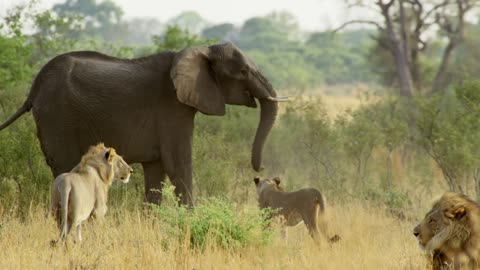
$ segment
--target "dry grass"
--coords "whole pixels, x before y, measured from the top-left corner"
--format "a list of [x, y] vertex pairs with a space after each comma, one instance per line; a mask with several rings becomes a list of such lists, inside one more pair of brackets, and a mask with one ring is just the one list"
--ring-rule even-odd
[[322, 95], [321, 98], [324, 104], [328, 114], [331, 119], [335, 119], [336, 116], [343, 113], [348, 110], [354, 110], [361, 105], [361, 99], [356, 96], [330, 96]]
[[191, 250], [188, 243], [172, 243], [162, 231], [162, 227], [154, 218], [143, 215], [141, 211], [128, 212], [121, 214], [109, 213], [103, 224], [87, 224], [83, 229], [84, 241], [80, 244], [69, 243], [65, 246], [50, 247], [50, 241], [58, 236], [58, 231], [51, 217], [45, 218], [45, 210], [35, 211], [28, 222], [4, 218], [0, 228], [0, 269], [190, 269], [351, 269], [425, 269], [426, 262], [411, 233], [414, 221], [400, 221], [387, 215], [383, 211], [353, 204], [341, 206], [332, 206], [329, 211], [332, 220], [330, 230], [341, 235], [342, 241], [331, 246], [325, 243], [317, 247], [310, 239], [303, 224], [289, 230], [288, 238], [286, 242], [277, 233], [272, 243], [264, 247], [247, 247], [238, 251], [220, 249], [211, 245], [204, 251]]
[[[314, 100], [321, 99], [325, 107], [327, 113], [331, 119], [335, 119], [339, 115], [348, 110], [356, 110], [362, 103], [366, 103], [365, 97], [365, 93], [370, 93], [369, 98], [370, 96], [371, 101], [379, 99], [378, 97], [372, 94], [374, 90], [365, 85], [359, 84], [347, 84], [349, 85], [327, 86], [315, 89], [311, 89], [300, 95], [297, 94], [289, 90], [283, 90], [282, 93], [291, 97], [291, 100]], [[280, 106], [280, 113], [282, 113], [283, 106]]]

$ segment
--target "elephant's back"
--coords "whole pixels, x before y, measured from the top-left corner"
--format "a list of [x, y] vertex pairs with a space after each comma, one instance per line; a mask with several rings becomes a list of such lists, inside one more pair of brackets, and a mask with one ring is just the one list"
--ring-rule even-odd
[[35, 92], [35, 97], [31, 99], [35, 114], [35, 109], [44, 110], [46, 104], [58, 103], [58, 105], [73, 103], [85, 103], [100, 102], [107, 100], [112, 104], [117, 98], [120, 105], [125, 99], [137, 98], [147, 102], [151, 101], [160, 94], [168, 94], [174, 91], [169, 74], [170, 66], [174, 56], [175, 52], [166, 52], [146, 57], [131, 59], [123, 59], [110, 56], [94, 51], [76, 51], [63, 54], [54, 58], [45, 65], [38, 74], [30, 92]]

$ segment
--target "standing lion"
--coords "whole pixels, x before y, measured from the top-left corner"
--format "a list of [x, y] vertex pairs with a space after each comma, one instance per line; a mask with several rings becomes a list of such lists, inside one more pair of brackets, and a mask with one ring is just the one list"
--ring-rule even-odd
[[261, 209], [266, 208], [270, 208], [279, 211], [273, 215], [283, 217], [285, 226], [294, 226], [303, 221], [307, 228], [311, 236], [315, 241], [319, 241], [319, 231], [327, 238], [329, 242], [335, 242], [341, 239], [338, 235], [328, 238], [327, 233], [327, 227], [323, 216], [325, 209], [325, 201], [323, 196], [317, 189], [311, 188], [307, 188], [292, 192], [285, 192], [280, 185], [281, 180], [277, 177], [272, 180], [268, 179], [261, 180], [258, 177], [253, 179], [257, 189], [259, 205]]
[[438, 200], [434, 203], [432, 208], [426, 215], [422, 222], [414, 228], [413, 233], [418, 240], [421, 247], [425, 249], [428, 253], [432, 255], [432, 264], [434, 269], [480, 269], [480, 205], [466, 196], [458, 193], [447, 192]]
[[82, 157], [81, 162], [68, 173], [61, 174], [55, 180], [52, 185], [52, 212], [61, 231], [59, 239], [64, 241], [72, 228], [76, 228], [76, 240], [81, 241], [81, 223], [91, 217], [101, 219], [106, 214], [107, 208], [107, 200], [108, 190], [114, 180], [119, 180], [124, 183], [128, 182], [133, 169], [124, 161], [122, 157], [116, 154], [115, 149], [106, 147], [102, 143], [95, 146], [91, 146], [86, 154]]

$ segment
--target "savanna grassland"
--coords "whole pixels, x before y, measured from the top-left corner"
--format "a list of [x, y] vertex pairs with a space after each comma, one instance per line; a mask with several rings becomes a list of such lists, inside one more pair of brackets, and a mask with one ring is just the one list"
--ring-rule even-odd
[[[104, 222], [97, 224], [90, 223], [83, 226], [83, 242], [75, 244], [70, 239], [65, 246], [59, 245], [52, 247], [50, 242], [58, 237], [59, 231], [48, 211], [49, 201], [32, 202], [25, 206], [20, 216], [12, 210], [21, 206], [4, 204], [0, 221], [0, 269], [7, 269], [352, 269], [427, 269], [427, 262], [412, 233], [413, 228], [429, 207], [432, 197], [447, 189], [433, 161], [426, 160], [423, 174], [430, 175], [432, 186], [425, 185], [415, 186], [412, 182], [425, 177], [420, 171], [408, 172], [401, 151], [395, 149], [391, 162], [391, 188], [382, 188], [380, 179], [385, 171], [384, 164], [385, 150], [380, 148], [372, 150], [371, 162], [367, 180], [372, 186], [367, 188], [363, 183], [356, 190], [355, 167], [349, 179], [329, 183], [326, 171], [321, 171], [320, 179], [311, 178], [315, 167], [310, 164], [286, 168], [278, 172], [288, 190], [310, 186], [318, 187], [327, 197], [327, 212], [325, 218], [329, 219], [329, 233], [341, 235], [341, 241], [331, 245], [325, 241], [317, 245], [310, 238], [303, 224], [289, 229], [287, 239], [283, 239], [278, 226], [274, 224], [271, 231], [263, 232], [262, 220], [250, 218], [257, 213], [256, 194], [252, 179], [253, 174], [240, 168], [235, 169], [230, 160], [241, 162], [226, 142], [221, 149], [207, 148], [219, 155], [234, 156], [222, 164], [235, 171], [236, 176], [224, 168], [202, 166], [220, 161], [206, 160], [202, 140], [207, 140], [200, 131], [195, 144], [196, 175], [205, 174], [204, 178], [195, 177], [196, 193], [205, 198], [221, 198], [229, 204], [227, 209], [206, 203], [207, 215], [201, 215], [194, 219], [185, 219], [189, 214], [170, 201], [164, 202], [163, 210], [141, 205], [143, 191], [141, 169], [137, 169], [132, 181], [126, 185], [115, 184], [111, 191], [109, 212]], [[318, 107], [329, 119], [344, 114], [344, 109], [361, 107], [363, 102], [353, 96], [346, 96], [342, 107]], [[283, 135], [282, 127], [292, 112], [287, 107], [280, 117], [278, 134]], [[317, 97], [311, 97], [306, 101], [296, 102], [307, 108], [313, 104], [321, 104]], [[4, 193], [3, 202], [10, 196], [21, 196], [15, 187], [9, 187], [12, 194]], [[305, 121], [313, 121], [308, 109], [298, 115]], [[332, 97], [322, 96], [324, 103], [331, 99], [341, 103], [342, 96]], [[190, 231], [191, 227], [204, 223], [204, 231]], [[198, 124], [203, 125], [211, 124], [209, 119], [201, 118]], [[228, 181], [224, 182], [213, 174], [225, 175]], [[350, 168], [341, 161], [341, 170]], [[235, 232], [230, 231], [231, 225], [239, 230]], [[263, 175], [278, 175], [271, 171]], [[227, 244], [221, 239], [232, 239]], [[200, 199], [198, 207], [205, 205]], [[204, 239], [199, 246], [197, 239]], [[288, 157], [285, 162], [294, 162]], [[215, 227], [222, 223], [226, 227]], [[270, 156], [271, 163], [276, 159]], [[274, 134], [272, 141], [277, 141]]]
[[[252, 244], [239, 248], [222, 248], [213, 243], [207, 243], [205, 248], [201, 249], [192, 248], [188, 239], [176, 241], [162, 229], [162, 223], [138, 210], [111, 212], [103, 224], [97, 225], [88, 224], [83, 227], [84, 242], [77, 244], [69, 243], [65, 246], [50, 247], [50, 241], [59, 235], [52, 218], [45, 218], [45, 207], [33, 207], [27, 221], [3, 218], [0, 233], [1, 241], [0, 268], [5, 269], [320, 269], [426, 269], [426, 262], [420, 251], [412, 234], [413, 221], [402, 221], [387, 214], [381, 209], [349, 203], [330, 207], [331, 229], [341, 235], [342, 240], [334, 245], [323, 243], [318, 246], [310, 239], [303, 225], [289, 229], [286, 242], [278, 233], [273, 235], [269, 243], [265, 245]], [[255, 206], [250, 205], [239, 208]]]
[[[204, 46], [228, 40], [233, 42], [255, 62], [281, 96], [290, 96], [290, 101], [279, 105], [279, 114], [264, 148], [262, 177], [280, 177], [286, 191], [309, 187], [317, 188], [326, 196], [329, 233], [341, 235], [340, 243], [315, 245], [303, 224], [289, 229], [288, 238], [282, 239], [277, 224], [264, 231], [266, 213], [258, 210], [253, 179], [257, 174], [250, 165], [251, 149], [260, 111], [239, 106], [227, 106], [226, 116], [214, 117], [196, 113], [192, 151], [195, 209], [187, 209], [178, 205], [169, 188], [165, 188], [164, 201], [160, 207], [143, 204], [143, 172], [140, 164], [133, 164], [135, 172], [127, 185], [113, 184], [109, 196], [109, 210], [103, 222], [91, 222], [83, 226], [83, 243], [50, 244], [60, 234], [50, 214], [50, 188], [53, 178], [41, 151], [31, 113], [24, 115], [0, 133], [0, 269], [398, 269], [428, 269], [427, 261], [412, 233], [413, 228], [429, 208], [433, 199], [448, 190], [466, 193], [473, 198], [480, 199], [480, 87], [478, 57], [480, 24], [466, 23], [462, 50], [454, 49], [440, 70], [441, 48], [447, 46], [445, 33], [441, 31], [426, 40], [431, 46], [408, 44], [399, 47], [412, 49], [419, 58], [410, 62], [415, 73], [411, 98], [400, 92], [398, 73], [391, 51], [382, 42], [382, 33], [368, 29], [345, 30], [332, 35], [331, 31], [305, 32], [300, 29], [294, 16], [286, 12], [250, 18], [240, 26], [228, 23], [210, 26], [196, 12], [185, 12], [165, 23], [152, 19], [123, 20], [121, 7], [110, 1], [68, 1], [44, 11], [37, 8], [37, 0], [13, 7], [0, 19], [0, 124], [9, 118], [23, 103], [34, 78], [43, 65], [57, 55], [73, 50], [93, 50], [121, 58], [135, 58], [167, 50], [179, 50], [191, 46]], [[445, 78], [440, 89], [432, 89], [436, 78]], [[447, 10], [448, 20], [435, 20], [436, 23], [447, 22], [455, 10]], [[422, 1], [401, 1], [406, 5], [413, 5]], [[418, 39], [399, 39], [403, 42], [412, 42]]]

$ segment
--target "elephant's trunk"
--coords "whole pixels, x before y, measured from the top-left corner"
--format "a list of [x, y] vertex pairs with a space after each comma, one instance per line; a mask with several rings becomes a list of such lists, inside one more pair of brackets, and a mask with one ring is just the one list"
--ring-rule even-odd
[[259, 73], [256, 73], [257, 77], [260, 81], [264, 92], [266, 90], [267, 95], [259, 99], [261, 111], [260, 119], [256, 133], [252, 148], [252, 152], [251, 163], [254, 170], [258, 172], [262, 169], [261, 165], [262, 159], [262, 153], [264, 144], [267, 138], [270, 131], [273, 126], [277, 115], [278, 107], [277, 101], [271, 99], [276, 97], [276, 93], [270, 83]]
[[252, 156], [251, 161], [253, 169], [258, 172], [261, 170], [262, 154], [264, 144], [273, 125], [275, 121], [277, 113], [278, 107], [277, 102], [264, 99], [260, 99], [261, 114], [259, 124], [256, 133], [252, 148]]

